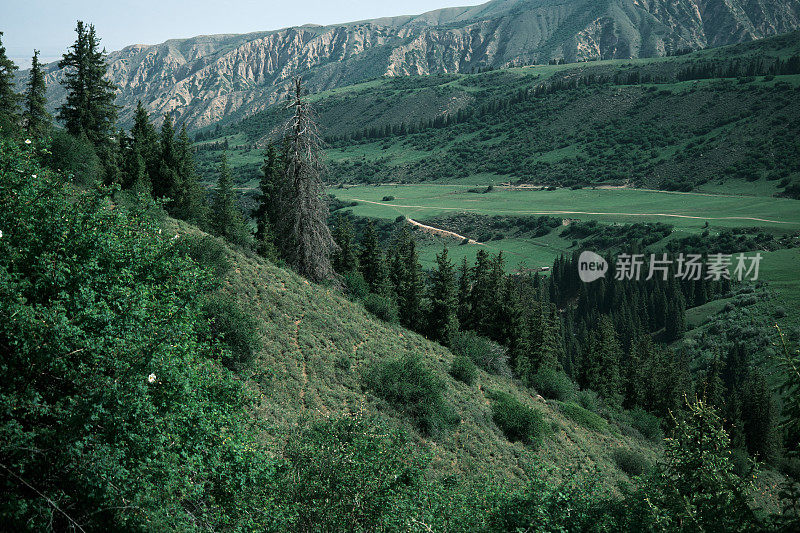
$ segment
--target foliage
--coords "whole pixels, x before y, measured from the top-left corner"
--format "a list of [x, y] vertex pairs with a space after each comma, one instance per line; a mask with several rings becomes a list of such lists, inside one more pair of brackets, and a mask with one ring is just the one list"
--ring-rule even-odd
[[2, 43], [2, 32], [0, 32], [0, 126], [7, 131], [13, 131], [17, 120], [19, 95], [16, 92], [14, 86], [14, 73], [18, 68], [11, 59], [7, 57], [5, 48]]
[[510, 441], [520, 441], [526, 444], [534, 444], [546, 435], [547, 425], [539, 412], [525, 405], [512, 396], [506, 393], [495, 393], [492, 405], [492, 419]]
[[296, 519], [290, 528], [295, 531], [363, 531], [394, 530], [403, 526], [417, 492], [425, 463], [402, 434], [388, 427], [379, 420], [366, 418], [360, 413], [347, 416], [305, 423], [288, 437], [282, 454], [287, 463], [281, 471], [280, 496], [283, 503], [294, 511]]
[[220, 161], [219, 176], [214, 196], [211, 223], [211, 228], [213, 233], [234, 244], [247, 245], [250, 239], [242, 215], [237, 206], [237, 194], [233, 187], [232, 178], [224, 153]]
[[212, 360], [214, 346], [202, 334], [207, 325], [199, 309], [202, 296], [211, 286], [208, 274], [176, 250], [175, 240], [160, 235], [156, 224], [119, 206], [111, 210], [105, 190], [72, 192], [63, 176], [37, 165], [35, 154], [4, 139], [0, 143], [0, 341], [5, 379], [0, 387], [0, 455], [2, 459], [2, 492], [16, 495], [2, 504], [3, 527], [14, 530], [47, 529], [124, 530], [265, 529], [280, 522], [282, 514], [270, 503], [275, 463], [265, 452], [248, 408], [252, 401], [232, 374]]
[[423, 365], [421, 357], [414, 355], [405, 355], [397, 359], [375, 364], [368, 368], [364, 375], [365, 384], [379, 397], [407, 413], [422, 432], [428, 435], [435, 435], [456, 424], [458, 420], [444, 397], [445, 386], [441, 378]]
[[477, 367], [472, 360], [465, 356], [461, 355], [454, 356], [454, 358], [449, 372], [451, 376], [467, 385], [472, 385], [477, 377], [478, 373]]
[[588, 429], [604, 433], [608, 432], [608, 422], [599, 415], [584, 408], [572, 402], [570, 402], [559, 405], [559, 410], [570, 419]]
[[176, 247], [179, 250], [186, 253], [194, 261], [206, 269], [213, 273], [213, 278], [221, 282], [232, 267], [224, 242], [220, 239], [209, 235], [186, 235], [178, 240]]
[[531, 384], [539, 394], [548, 399], [554, 399], [560, 401], [567, 401], [573, 398], [576, 393], [576, 389], [575, 385], [564, 372], [558, 371], [551, 368], [543, 368], [532, 377]]
[[661, 428], [661, 422], [659, 418], [638, 407], [631, 410], [629, 414], [631, 426], [642, 434], [646, 438], [652, 441], [660, 441], [663, 437], [663, 432]]
[[228, 348], [221, 355], [221, 359], [224, 365], [231, 369], [236, 369], [251, 362], [254, 352], [258, 346], [257, 327], [255, 322], [251, 315], [242, 310], [234, 298], [220, 291], [216, 291], [206, 297], [202, 310], [208, 320], [211, 337], [220, 341]]
[[626, 448], [619, 447], [612, 450], [612, 458], [619, 468], [629, 476], [632, 477], [641, 475], [648, 471], [651, 467], [650, 463], [637, 451]]
[[389, 323], [394, 323], [399, 320], [397, 308], [395, 303], [391, 299], [374, 293], [369, 293], [364, 301], [364, 305], [367, 311], [368, 311], [382, 320]]
[[347, 272], [346, 272], [342, 278], [344, 282], [345, 288], [348, 295], [357, 300], [362, 300], [366, 298], [369, 293], [369, 286], [361, 274], [357, 271], [352, 270]]
[[461, 355], [468, 358], [481, 368], [488, 372], [499, 375], [508, 375], [510, 372], [508, 368], [506, 351], [502, 346], [470, 331], [460, 332], [452, 336], [450, 347], [454, 354]]
[[66, 132], [58, 130], [53, 132], [50, 148], [51, 153], [48, 158], [48, 166], [63, 172], [67, 175], [74, 177], [77, 183], [91, 185], [101, 182], [103, 175], [103, 168], [92, 144], [85, 136], [74, 136]]
[[24, 107], [22, 115], [23, 122], [27, 135], [37, 139], [43, 139], [48, 133], [51, 126], [52, 117], [46, 109], [46, 86], [43, 72], [38, 57], [39, 51], [34, 49], [34, 54], [32, 58], [32, 65], [29, 74], [29, 79], [24, 97]]

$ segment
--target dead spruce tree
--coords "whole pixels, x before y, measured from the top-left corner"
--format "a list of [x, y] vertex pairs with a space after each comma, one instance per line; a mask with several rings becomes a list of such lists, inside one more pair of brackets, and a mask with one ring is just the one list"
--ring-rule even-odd
[[286, 135], [288, 142], [285, 148], [285, 175], [280, 196], [280, 217], [278, 223], [278, 241], [283, 257], [300, 274], [316, 282], [336, 277], [330, 262], [330, 256], [334, 243], [327, 224], [329, 212], [324, 196], [324, 186], [322, 182], [323, 169], [320, 142], [309, 104], [303, 97], [303, 85], [300, 77], [294, 79], [294, 89], [287, 107], [293, 110], [293, 116], [286, 126]]

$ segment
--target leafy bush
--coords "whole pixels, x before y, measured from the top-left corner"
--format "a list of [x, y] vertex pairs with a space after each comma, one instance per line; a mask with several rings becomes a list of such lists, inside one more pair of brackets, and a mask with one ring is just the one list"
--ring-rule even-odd
[[568, 402], [560, 405], [559, 410], [566, 416], [575, 422], [589, 429], [600, 432], [608, 432], [608, 422], [597, 414], [587, 410], [572, 402]]
[[369, 293], [369, 286], [360, 272], [355, 271], [351, 271], [344, 274], [343, 277], [344, 284], [347, 292], [354, 300], [363, 300]]
[[511, 373], [508, 363], [508, 357], [506, 351], [502, 346], [471, 331], [460, 332], [452, 336], [450, 348], [454, 354], [461, 355], [468, 358], [485, 371], [501, 376], [510, 377]]
[[234, 298], [224, 293], [218, 291], [208, 296], [203, 306], [203, 311], [209, 322], [209, 327], [212, 337], [224, 343], [228, 348], [222, 355], [222, 362], [229, 368], [233, 369], [239, 366], [250, 362], [254, 350], [258, 347], [257, 326], [253, 318], [242, 310]]
[[[176, 250], [175, 242], [158, 234], [158, 225], [140, 213], [108, 208], [108, 191], [71, 189], [65, 176], [41, 168], [33, 151], [0, 138], [0, 339], [4, 373], [0, 392], [0, 444], [4, 472], [0, 477], [0, 492], [7, 495], [1, 509], [4, 531], [76, 530], [76, 522], [86, 531], [260, 530], [285, 527], [273, 503], [275, 461], [266, 451], [250, 410], [256, 404], [234, 375], [212, 359], [214, 347], [205, 334], [206, 321], [200, 310], [203, 295], [213, 287], [209, 274]], [[55, 505], [70, 516], [54, 512]]]
[[394, 196], [384, 196], [382, 199], [382, 201], [387, 202], [396, 200]]
[[297, 520], [291, 529], [295, 531], [385, 531], [393, 518], [406, 514], [413, 498], [418, 497], [415, 487], [424, 466], [403, 434], [388, 428], [378, 420], [367, 420], [357, 414], [332, 420], [328, 419], [302, 426], [287, 441], [283, 454], [287, 464], [280, 483], [280, 498], [286, 506], [296, 509]]
[[638, 407], [630, 411], [630, 416], [631, 426], [638, 431], [646, 438], [652, 441], [658, 441], [663, 438], [663, 434], [661, 426], [661, 420], [656, 416]]
[[450, 405], [444, 400], [445, 383], [430, 370], [425, 367], [419, 355], [406, 355], [392, 361], [377, 363], [368, 368], [364, 377], [365, 383], [376, 395], [404, 411], [413, 419], [419, 429], [425, 434], [432, 435], [455, 424], [458, 420], [455, 416]]
[[206, 235], [187, 235], [180, 238], [176, 247], [179, 251], [183, 251], [196, 262], [200, 265], [207, 268], [212, 271], [217, 279], [223, 278], [231, 268], [231, 265], [227, 255], [227, 249], [222, 239]]
[[394, 301], [386, 297], [373, 293], [367, 295], [364, 301], [364, 305], [367, 311], [373, 314], [385, 322], [394, 323], [398, 322], [398, 310]]
[[602, 401], [595, 391], [589, 389], [581, 390], [576, 394], [575, 401], [583, 408], [596, 413], [599, 413], [602, 406]]
[[524, 443], [532, 443], [544, 436], [547, 431], [547, 425], [540, 413], [523, 404], [511, 395], [504, 393], [496, 393], [494, 397], [494, 402], [492, 406], [492, 419], [510, 441], [520, 441]]
[[548, 399], [554, 399], [560, 401], [567, 401], [573, 398], [576, 392], [576, 386], [565, 373], [549, 368], [542, 368], [531, 378], [531, 384], [536, 391], [542, 396]]
[[650, 463], [640, 453], [630, 449], [621, 448], [615, 448], [612, 452], [612, 458], [619, 468], [629, 476], [632, 477], [641, 475], [648, 471], [651, 467]]
[[472, 385], [477, 377], [477, 367], [470, 359], [462, 355], [457, 355], [453, 360], [450, 373], [454, 378], [468, 385]]

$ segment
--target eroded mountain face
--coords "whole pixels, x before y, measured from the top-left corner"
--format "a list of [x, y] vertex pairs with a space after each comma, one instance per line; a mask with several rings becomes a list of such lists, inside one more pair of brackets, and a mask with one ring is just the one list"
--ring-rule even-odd
[[[124, 108], [120, 123], [128, 125], [137, 100], [141, 100], [154, 117], [170, 112], [190, 128], [199, 128], [221, 120], [247, 116], [284, 98], [292, 77], [301, 74], [314, 92], [382, 76], [422, 75], [432, 73], [470, 72], [479, 68], [540, 63], [555, 59], [577, 60], [658, 56], [674, 50], [726, 45], [786, 32], [800, 27], [800, 0], [496, 0], [476, 7], [442, 9], [421, 15], [378, 19], [334, 26], [305, 26], [252, 34], [202, 36], [151, 45], [134, 45], [108, 54], [109, 77], [119, 88], [118, 104]], [[54, 107], [64, 98], [57, 64], [47, 66], [48, 98]], [[17, 81], [22, 84], [28, 77], [22, 72]]]

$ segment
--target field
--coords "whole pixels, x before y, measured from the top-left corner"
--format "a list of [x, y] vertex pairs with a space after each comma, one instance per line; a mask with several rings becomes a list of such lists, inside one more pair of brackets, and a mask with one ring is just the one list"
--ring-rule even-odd
[[[800, 231], [800, 210], [795, 200], [765, 196], [745, 196], [704, 193], [686, 193], [628, 189], [558, 189], [554, 191], [498, 187], [487, 193], [468, 192], [482, 187], [450, 184], [430, 184], [426, 185], [399, 185], [357, 186], [330, 190], [339, 200], [358, 203], [351, 208], [355, 215], [377, 218], [392, 219], [402, 216], [423, 222], [437, 215], [465, 212], [488, 216], [495, 215], [517, 216], [546, 215], [562, 218], [565, 224], [572, 220], [595, 220], [607, 224], [647, 222], [661, 222], [673, 225], [677, 237], [700, 233], [707, 228], [713, 233], [725, 228], [756, 227], [768, 233], [785, 234]], [[560, 238], [565, 226], [541, 238], [529, 239], [506, 238], [482, 243], [490, 252], [504, 251], [510, 267], [525, 266], [529, 268], [550, 265], [556, 256], [570, 251], [573, 241]], [[456, 258], [474, 255], [479, 245], [458, 245], [459, 241], [454, 238], [451, 253]], [[424, 244], [422, 262], [429, 263], [441, 245]], [[390, 201], [382, 201], [386, 197], [395, 197]]]

